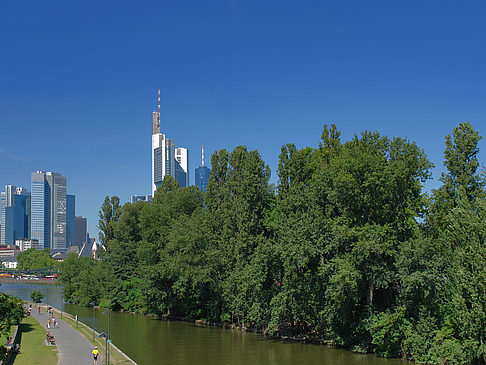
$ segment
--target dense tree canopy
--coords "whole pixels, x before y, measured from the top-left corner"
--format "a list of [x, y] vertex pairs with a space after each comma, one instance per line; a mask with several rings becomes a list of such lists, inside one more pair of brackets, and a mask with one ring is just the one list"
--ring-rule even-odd
[[35, 270], [55, 267], [57, 265], [56, 261], [50, 258], [48, 249], [43, 250], [39, 250], [32, 248], [20, 253], [17, 257], [18, 265], [18, 270]]
[[101, 208], [99, 225], [106, 252], [99, 261], [73, 256], [64, 261], [61, 275], [67, 301], [78, 297], [81, 304], [104, 303], [115, 309], [166, 316], [233, 323], [276, 335], [319, 338], [326, 342], [381, 356], [401, 357], [427, 363], [467, 364], [486, 359], [486, 205], [483, 176], [478, 172], [479, 134], [468, 121], [453, 129], [452, 136], [446, 136], [445, 163], [447, 170], [441, 177], [442, 186], [429, 198], [421, 190], [433, 167], [422, 150], [414, 142], [398, 137], [391, 138], [367, 130], [343, 143], [336, 125], [324, 126], [319, 146], [299, 149], [291, 143], [282, 146], [278, 167], [278, 186], [269, 185], [270, 171], [258, 153], [240, 145], [230, 152], [223, 149], [213, 153], [211, 174], [206, 194], [194, 187], [182, 188], [170, 177], [164, 179], [151, 204], [144, 202], [120, 206], [118, 197], [107, 197]]

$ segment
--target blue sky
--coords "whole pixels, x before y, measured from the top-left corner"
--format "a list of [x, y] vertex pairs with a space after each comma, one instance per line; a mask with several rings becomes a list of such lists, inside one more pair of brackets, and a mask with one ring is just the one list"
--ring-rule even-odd
[[[97, 236], [97, 213], [105, 195], [117, 195], [126, 202], [131, 194], [150, 193], [151, 166], [151, 113], [156, 107], [157, 87], [162, 91], [162, 130], [180, 146], [190, 148], [190, 182], [194, 183], [194, 168], [200, 164], [200, 145], [206, 145], [206, 162], [214, 150], [225, 148], [229, 150], [240, 144], [259, 151], [272, 170], [272, 183], [277, 181], [275, 173], [281, 144], [292, 142], [299, 147], [317, 146], [324, 123], [335, 123], [346, 141], [362, 130], [378, 130], [382, 135], [407, 137], [422, 147], [436, 167], [427, 189], [437, 187], [443, 161], [444, 139], [460, 121], [469, 120], [482, 135], [486, 135], [486, 30], [484, 1], [243, 1], [82, 1], [2, 1], [0, 12], [0, 186], [12, 184], [30, 187], [30, 172], [37, 170], [58, 171], [68, 178], [68, 192], [76, 195], [76, 214], [88, 217], [90, 235]], [[481, 151], [479, 160], [484, 161], [485, 152]]]

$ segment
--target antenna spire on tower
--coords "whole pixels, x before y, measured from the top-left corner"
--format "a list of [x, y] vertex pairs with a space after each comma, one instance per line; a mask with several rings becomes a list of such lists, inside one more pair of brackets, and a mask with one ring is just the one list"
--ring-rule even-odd
[[160, 127], [160, 87], [158, 90], [158, 104], [157, 121], [157, 127], [161, 128]]
[[204, 166], [204, 145], [202, 145], [202, 166]]

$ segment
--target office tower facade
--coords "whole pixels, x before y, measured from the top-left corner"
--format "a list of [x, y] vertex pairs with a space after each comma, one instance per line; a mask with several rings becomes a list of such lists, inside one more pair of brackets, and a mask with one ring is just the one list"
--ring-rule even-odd
[[197, 168], [195, 170], [195, 185], [205, 192], [206, 191], [209, 178], [210, 174], [210, 169], [206, 166], [204, 164], [204, 146], [202, 146], [202, 160], [201, 165]]
[[75, 195], [66, 194], [66, 248], [76, 245], [75, 240]]
[[164, 134], [160, 134], [152, 135], [152, 196], [154, 196], [156, 190], [162, 183], [163, 178], [166, 176], [175, 176], [174, 144], [172, 140], [167, 138]]
[[181, 188], [189, 186], [189, 152], [187, 148], [175, 148], [175, 178]]
[[1, 216], [0, 243], [3, 245], [14, 245], [16, 240], [22, 238], [29, 238], [30, 204], [30, 194], [25, 187], [17, 187], [14, 185], [5, 185], [5, 191], [1, 192], [0, 198], [1, 212]]
[[55, 250], [66, 250], [66, 217], [67, 213], [66, 192], [66, 178], [59, 173], [51, 172], [38, 171], [32, 174], [31, 185], [31, 207], [32, 216], [31, 229], [31, 238], [39, 241], [40, 247]]
[[87, 218], [79, 216], [75, 216], [75, 244], [80, 247], [86, 242], [88, 242], [87, 227]]

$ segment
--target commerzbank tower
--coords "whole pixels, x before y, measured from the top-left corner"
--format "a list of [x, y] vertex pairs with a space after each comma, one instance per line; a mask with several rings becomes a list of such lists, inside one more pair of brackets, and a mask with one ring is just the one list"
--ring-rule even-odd
[[187, 148], [175, 148], [173, 140], [168, 138], [165, 134], [161, 133], [160, 120], [160, 88], [158, 91], [158, 107], [157, 111], [152, 112], [152, 196], [154, 196], [156, 190], [162, 183], [164, 176], [172, 176], [178, 182], [180, 187], [185, 187], [189, 186], [189, 152]]

